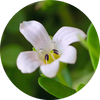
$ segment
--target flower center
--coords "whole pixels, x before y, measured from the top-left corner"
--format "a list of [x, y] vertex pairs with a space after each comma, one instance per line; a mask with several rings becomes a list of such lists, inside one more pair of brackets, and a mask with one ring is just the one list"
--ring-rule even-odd
[[44, 62], [45, 64], [49, 64], [60, 57], [59, 53], [58, 55], [58, 50], [54, 49], [52, 50], [51, 50], [49, 54], [46, 54], [44, 58]]

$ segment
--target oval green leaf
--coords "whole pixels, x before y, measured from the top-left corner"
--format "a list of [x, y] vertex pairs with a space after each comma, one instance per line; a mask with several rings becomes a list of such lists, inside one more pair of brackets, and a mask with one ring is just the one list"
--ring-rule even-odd
[[77, 88], [78, 95], [79, 95], [84, 92], [87, 88], [88, 86], [84, 84], [80, 84]]
[[87, 35], [87, 42], [89, 46], [89, 52], [91, 59], [94, 69], [95, 71], [96, 69], [98, 64], [99, 58], [99, 50], [100, 52], [99, 47], [99, 39], [96, 31], [93, 25], [94, 24], [91, 24], [88, 30]]
[[75, 90], [64, 85], [52, 79], [51, 79], [44, 77], [40, 77], [38, 80], [39, 85], [45, 90], [49, 93], [53, 95], [58, 98], [64, 98], [69, 96], [77, 92], [75, 91], [77, 90]]

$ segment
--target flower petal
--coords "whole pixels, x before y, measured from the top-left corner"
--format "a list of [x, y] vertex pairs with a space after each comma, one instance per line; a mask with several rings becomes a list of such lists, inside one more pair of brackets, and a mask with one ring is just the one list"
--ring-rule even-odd
[[34, 46], [37, 51], [40, 51], [38, 50], [43, 49], [43, 52], [44, 54], [50, 52], [51, 48], [51, 40], [47, 32], [42, 24], [36, 21], [31, 21], [25, 22], [24, 20], [24, 22], [20, 24], [20, 31], [29, 42]]
[[68, 46], [64, 49], [63, 53], [59, 59], [61, 62], [73, 64], [76, 62], [77, 55], [75, 54], [77, 54], [76, 49], [72, 46]]
[[63, 27], [59, 29], [56, 33], [53, 38], [53, 42], [54, 41], [57, 43], [55, 44], [57, 49], [61, 43], [63, 47], [65, 47], [70, 44], [74, 42], [76, 42], [80, 41], [79, 36], [83, 38], [84, 40], [86, 38], [86, 34], [81, 30], [77, 28], [69, 27]]
[[42, 64], [44, 63], [42, 61], [38, 59], [38, 56], [36, 52], [34, 51], [28, 51], [26, 52], [21, 52], [18, 57], [17, 60], [17, 66], [19, 70], [21, 70], [22, 73], [30, 73], [34, 71]]
[[48, 77], [50, 78], [55, 77], [59, 69], [59, 59], [58, 59], [53, 62], [49, 64], [43, 65], [40, 66], [40, 68], [43, 74]]

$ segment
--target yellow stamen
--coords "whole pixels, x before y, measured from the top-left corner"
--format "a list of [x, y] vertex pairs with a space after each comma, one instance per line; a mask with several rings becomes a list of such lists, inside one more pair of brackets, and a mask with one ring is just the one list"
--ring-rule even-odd
[[45, 59], [44, 57], [44, 62], [45, 64], [49, 64], [52, 63], [52, 62], [60, 57], [60, 55], [53, 52], [49, 52], [51, 53], [47, 56], [49, 56], [49, 60], [45, 60]]
[[54, 60], [55, 60], [55, 56], [54, 58], [53, 53], [50, 53], [53, 59]]

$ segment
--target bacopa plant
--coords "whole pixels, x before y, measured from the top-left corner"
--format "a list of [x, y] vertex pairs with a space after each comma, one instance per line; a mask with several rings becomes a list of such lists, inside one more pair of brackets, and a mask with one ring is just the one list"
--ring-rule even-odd
[[[92, 58], [93, 64], [98, 60], [98, 59], [98, 55], [95, 51], [91, 44], [90, 42], [89, 44], [90, 39], [88, 38], [88, 42], [87, 43], [84, 39], [87, 37], [85, 33], [81, 30], [77, 28], [65, 26], [61, 27], [55, 34], [53, 37], [49, 36], [49, 35], [44, 27], [40, 22], [36, 21], [32, 20], [34, 21], [24, 21], [24, 22], [20, 24], [20, 31], [25, 38], [33, 45], [33, 51], [25, 51], [20, 53], [17, 59], [17, 66], [19, 70], [21, 70], [22, 73], [30, 73], [34, 72], [40, 65], [40, 69], [42, 73], [42, 77], [40, 77], [38, 81], [40, 86], [46, 90], [46, 91], [55, 96], [59, 98], [63, 98], [68, 96], [76, 92], [77, 91], [69, 87], [68, 86], [68, 85], [62, 76], [61, 70], [62, 71], [64, 67], [65, 62], [67, 66], [68, 62], [69, 64], [73, 64], [76, 62], [77, 58], [77, 53], [76, 49], [72, 46], [69, 44], [80, 41], [90, 52], [90, 54]], [[90, 36], [91, 29], [94, 30], [93, 24], [92, 27], [91, 25], [88, 32], [88, 36], [89, 38]], [[80, 84], [77, 89], [78, 92], [84, 85], [85, 84]], [[57, 76], [60, 82], [60, 83], [56, 81], [53, 79], [52, 78], [54, 77]], [[93, 58], [91, 51], [93, 54], [96, 58]], [[59, 91], [63, 91], [61, 92], [59, 94]], [[95, 67], [94, 65], [94, 69], [96, 69]], [[97, 38], [97, 36], [94, 37]], [[60, 64], [61, 63], [63, 64]]]

